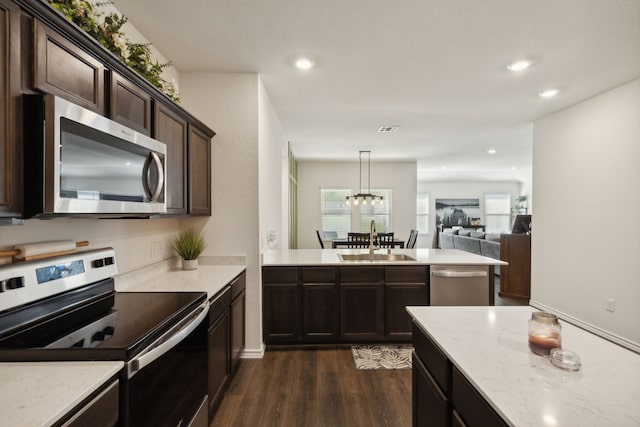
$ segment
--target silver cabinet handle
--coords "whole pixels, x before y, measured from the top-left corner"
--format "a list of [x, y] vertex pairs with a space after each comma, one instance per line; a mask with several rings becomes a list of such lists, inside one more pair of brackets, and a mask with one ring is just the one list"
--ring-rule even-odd
[[[159, 197], [163, 187], [164, 181], [164, 172], [162, 163], [158, 155], [154, 152], [150, 152], [149, 155], [145, 161], [143, 169], [143, 186], [145, 191], [151, 202], [155, 202]], [[158, 172], [158, 181], [156, 187], [152, 192], [150, 188], [148, 172], [152, 161], [155, 163], [156, 168]]]
[[142, 369], [166, 353], [191, 333], [203, 320], [208, 315], [209, 305], [208, 300], [193, 311], [191, 316], [193, 319], [186, 325], [182, 326], [176, 331], [172, 330], [167, 333], [156, 340], [144, 353], [133, 359], [128, 364], [128, 377], [130, 378]]
[[488, 277], [488, 272], [483, 270], [477, 271], [467, 271], [445, 270], [435, 270], [431, 272], [432, 276], [436, 277], [459, 278], [484, 277]]

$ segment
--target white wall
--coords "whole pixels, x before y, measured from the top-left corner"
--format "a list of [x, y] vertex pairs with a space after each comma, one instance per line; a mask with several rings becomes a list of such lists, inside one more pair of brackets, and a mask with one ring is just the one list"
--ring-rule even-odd
[[429, 193], [429, 233], [425, 235], [421, 233], [418, 240], [418, 247], [431, 247], [436, 218], [436, 212], [435, 203], [436, 199], [451, 198], [466, 198], [479, 199], [480, 205], [480, 215], [484, 224], [484, 198], [486, 193], [507, 193], [511, 194], [511, 205], [514, 206], [516, 198], [521, 194], [523, 184], [515, 182], [419, 182], [417, 186], [419, 193]]
[[207, 255], [245, 255], [247, 265], [246, 314], [246, 343], [245, 356], [259, 356], [263, 350], [262, 335], [260, 253], [266, 245], [269, 230], [274, 230], [278, 237], [278, 245], [282, 240], [282, 155], [282, 147], [286, 145], [281, 126], [257, 74], [251, 73], [181, 73], [183, 103], [186, 108], [217, 132], [213, 140], [212, 153], [212, 216], [207, 219], [203, 232], [208, 242]]
[[[288, 237], [288, 228], [283, 226], [283, 219], [286, 215], [287, 192], [283, 192], [283, 176], [288, 176], [287, 144], [282, 127], [268, 96], [260, 79], [258, 83], [259, 161], [259, 205], [260, 227], [260, 246], [263, 251], [270, 248], [274, 249], [287, 247]], [[276, 240], [269, 240], [270, 237]]]
[[[354, 194], [359, 192], [359, 162], [332, 162], [298, 161], [298, 248], [320, 248], [315, 231], [321, 229], [320, 198], [320, 188], [351, 188]], [[415, 162], [377, 162], [371, 161], [371, 188], [388, 188], [393, 190], [392, 197], [392, 218], [391, 231], [395, 232], [396, 237], [404, 240], [408, 238], [410, 230], [415, 227], [416, 219], [416, 180], [417, 168]], [[366, 191], [367, 182], [363, 182]]]
[[[536, 122], [534, 126], [533, 161], [533, 186], [536, 203], [535, 224], [532, 239], [532, 300], [631, 342], [640, 348], [640, 228], [637, 223], [640, 207], [640, 80], [636, 80]], [[615, 313], [606, 310], [606, 298], [615, 299]]]

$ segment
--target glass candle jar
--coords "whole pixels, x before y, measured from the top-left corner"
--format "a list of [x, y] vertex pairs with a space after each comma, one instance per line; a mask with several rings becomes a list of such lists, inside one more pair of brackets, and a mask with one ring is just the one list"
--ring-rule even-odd
[[530, 349], [533, 353], [544, 356], [549, 356], [551, 349], [556, 348], [561, 348], [561, 325], [559, 324], [557, 316], [546, 312], [534, 312], [529, 322], [528, 331], [528, 341]]

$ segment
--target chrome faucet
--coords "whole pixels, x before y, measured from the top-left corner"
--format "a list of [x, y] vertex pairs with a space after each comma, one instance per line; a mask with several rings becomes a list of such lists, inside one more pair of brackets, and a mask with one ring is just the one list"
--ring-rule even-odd
[[377, 240], [377, 235], [375, 227], [375, 220], [372, 219], [370, 225], [369, 247], [369, 253], [373, 255], [374, 251], [380, 249], [379, 245], [374, 244], [374, 241]]

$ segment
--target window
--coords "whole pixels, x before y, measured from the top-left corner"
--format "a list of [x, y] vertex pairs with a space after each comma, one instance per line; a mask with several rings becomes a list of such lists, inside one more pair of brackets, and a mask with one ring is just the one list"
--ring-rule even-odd
[[511, 195], [507, 193], [508, 194], [485, 194], [485, 213], [486, 231], [493, 233], [509, 232], [510, 227]]
[[321, 231], [328, 231], [337, 232], [339, 238], [346, 238], [348, 232], [351, 231], [351, 207], [345, 203], [347, 196], [352, 194], [350, 189], [321, 189], [321, 207], [322, 227]]
[[429, 233], [429, 193], [417, 193], [416, 210], [416, 222], [417, 230], [421, 233]]
[[391, 217], [392, 195], [392, 190], [373, 190], [372, 188], [371, 193], [383, 197], [383, 203], [376, 202], [375, 204], [367, 203], [366, 205], [361, 203], [358, 205], [360, 218], [360, 232], [369, 232], [371, 220], [375, 220], [376, 228], [376, 232], [391, 232]]

